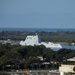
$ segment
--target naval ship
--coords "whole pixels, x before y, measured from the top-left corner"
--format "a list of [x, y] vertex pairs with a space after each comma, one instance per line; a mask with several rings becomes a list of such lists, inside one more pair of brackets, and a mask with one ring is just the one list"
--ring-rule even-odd
[[21, 40], [23, 41], [20, 41], [20, 45], [23, 46], [27, 46], [32, 45], [30, 46], [39, 45], [43, 45], [47, 48], [51, 48], [53, 50], [58, 50], [63, 48], [70, 49], [75, 49], [75, 46], [66, 45], [58, 43], [48, 42], [41, 42], [39, 37], [36, 33], [36, 35], [28, 35], [25, 40], [26, 41]]

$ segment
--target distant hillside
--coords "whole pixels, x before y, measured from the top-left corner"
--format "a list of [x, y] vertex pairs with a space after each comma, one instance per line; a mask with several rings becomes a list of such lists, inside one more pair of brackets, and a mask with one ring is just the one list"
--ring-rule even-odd
[[32, 32], [18, 31], [1, 31], [0, 34], [0, 40], [5, 39], [18, 40], [25, 40], [26, 36], [29, 35], [35, 35], [37, 33], [41, 39], [42, 41], [46, 41], [59, 42], [69, 42], [67, 43], [75, 42], [75, 32], [65, 32], [61, 31], [57, 32], [43, 32], [45, 31], [39, 32], [40, 31]]

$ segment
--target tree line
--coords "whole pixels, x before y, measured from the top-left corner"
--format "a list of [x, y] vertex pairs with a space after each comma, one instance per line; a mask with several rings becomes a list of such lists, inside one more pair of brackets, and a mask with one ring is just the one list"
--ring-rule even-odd
[[[13, 45], [8, 45], [10, 44], [2, 45], [1, 43], [0, 48], [0, 70], [10, 70], [14, 69], [12, 70], [23, 69], [58, 69], [59, 65], [62, 63], [67, 63], [67, 61], [66, 61], [68, 58], [75, 57], [75, 50], [66, 49], [62, 49], [57, 51], [51, 50], [50, 48], [46, 48], [46, 47], [42, 45], [40, 46], [36, 46], [36, 44], [33, 48], [33, 46], [27, 46]], [[41, 60], [37, 57], [39, 56], [43, 57], [43, 60]], [[44, 64], [44, 62], [48, 62], [50, 64]], [[70, 63], [72, 63], [71, 61]]]
[[[42, 32], [37, 31], [33, 32], [25, 31], [1, 31], [0, 34], [0, 40], [5, 40], [9, 39], [14, 40], [25, 40], [26, 36], [29, 35], [35, 35], [37, 33], [41, 39], [42, 41], [46, 41], [47, 43], [47, 41], [58, 42], [69, 42], [67, 43], [75, 42], [75, 32], [68, 32], [70, 31], [65, 32], [61, 31], [57, 32], [59, 31], [55, 32], [50, 32], [40, 31]], [[64, 36], [64, 37], [63, 38], [63, 36]]]

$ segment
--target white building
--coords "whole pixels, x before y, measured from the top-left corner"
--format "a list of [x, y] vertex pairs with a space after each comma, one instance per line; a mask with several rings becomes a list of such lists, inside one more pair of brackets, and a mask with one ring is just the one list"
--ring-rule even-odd
[[75, 57], [67, 59], [67, 61], [75, 61]]
[[42, 62], [44, 60], [42, 56], [37, 56], [37, 58], [39, 58]]
[[74, 72], [73, 69], [75, 66], [75, 65], [71, 65], [65, 64], [61, 64], [61, 66], [59, 68], [59, 72]]

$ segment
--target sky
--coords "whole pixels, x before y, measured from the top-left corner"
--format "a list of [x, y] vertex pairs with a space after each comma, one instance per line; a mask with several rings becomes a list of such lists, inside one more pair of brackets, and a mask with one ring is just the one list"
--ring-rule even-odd
[[0, 0], [0, 28], [75, 28], [75, 0]]

